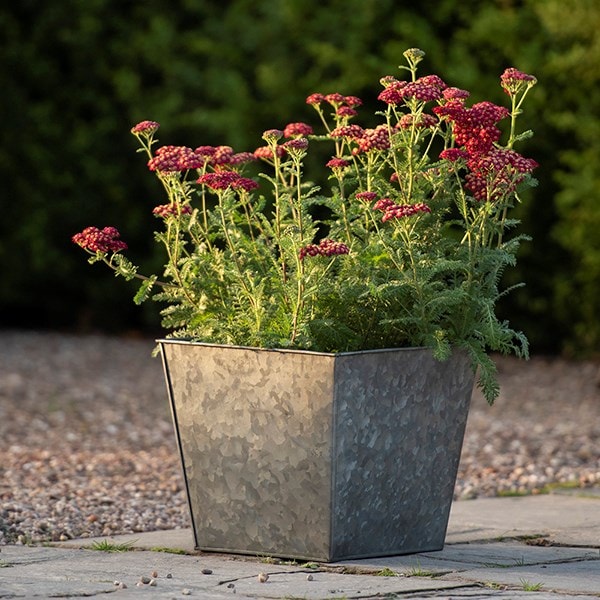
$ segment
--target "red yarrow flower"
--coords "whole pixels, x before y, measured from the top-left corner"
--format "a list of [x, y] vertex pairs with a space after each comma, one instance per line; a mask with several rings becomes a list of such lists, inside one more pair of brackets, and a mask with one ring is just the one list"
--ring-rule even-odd
[[536, 84], [537, 80], [534, 76], [524, 73], [513, 67], [506, 69], [500, 77], [501, 85], [504, 91], [509, 95], [519, 93], [523, 88]]
[[283, 132], [283, 136], [287, 138], [301, 137], [305, 137], [313, 134], [313, 128], [309, 125], [305, 123], [301, 122], [296, 122], [294, 123], [290, 123], [284, 128]]
[[364, 133], [364, 129], [360, 126], [356, 124], [350, 124], [348, 125], [342, 125], [332, 130], [330, 134], [331, 138], [338, 138], [343, 137], [353, 139], [361, 138]]
[[170, 204], [160, 205], [155, 207], [152, 212], [156, 216], [163, 218], [168, 218], [166, 217], [173, 216], [188, 215], [192, 213], [192, 208], [188, 205], [181, 205], [172, 203]]
[[306, 98], [306, 104], [317, 106], [321, 104], [325, 99], [324, 95], [320, 93], [313, 93]]
[[426, 113], [422, 113], [415, 118], [415, 115], [410, 113], [402, 116], [398, 122], [397, 126], [401, 129], [409, 129], [413, 126], [420, 129], [433, 128], [439, 124], [439, 119], [432, 115]]
[[284, 133], [282, 130], [272, 128], [263, 132], [262, 137], [268, 143], [274, 143], [283, 137]]
[[453, 87], [449, 87], [444, 89], [442, 93], [444, 100], [465, 100], [470, 96], [470, 92], [459, 88]]
[[373, 129], [366, 129], [361, 137], [357, 139], [358, 147], [353, 149], [353, 154], [359, 154], [364, 152], [379, 151], [383, 151], [390, 148], [390, 136], [388, 127], [385, 125], [380, 125]]
[[369, 203], [374, 201], [377, 197], [377, 193], [370, 191], [366, 191], [362, 192], [358, 192], [355, 194], [355, 198], [362, 201]]
[[513, 193], [517, 186], [524, 178], [525, 174], [532, 172], [539, 164], [534, 160], [526, 158], [513, 150], [497, 148], [487, 154], [471, 157], [467, 164], [471, 172], [465, 176], [465, 187], [472, 193], [474, 198], [479, 201], [497, 201], [508, 194]]
[[338, 117], [347, 118], [351, 118], [358, 115], [358, 113], [354, 108], [347, 106], [341, 106], [336, 110], [336, 114]]
[[309, 143], [307, 139], [302, 137], [289, 140], [285, 142], [281, 145], [287, 152], [300, 152], [305, 151], [308, 147]]
[[384, 213], [381, 220], [385, 222], [392, 219], [396, 219], [408, 217], [421, 213], [430, 213], [431, 211], [430, 207], [424, 203], [406, 204], [396, 204], [389, 198], [382, 198], [374, 204], [373, 208]]
[[325, 96], [325, 100], [335, 108], [339, 107], [343, 104], [345, 100], [345, 96], [339, 93], [330, 93]]
[[274, 158], [274, 153], [280, 158], [284, 156], [286, 152], [282, 146], [263, 146], [254, 150], [253, 155], [256, 159], [260, 159], [268, 161], [272, 161]]
[[111, 252], [115, 253], [128, 248], [127, 244], [120, 239], [120, 234], [116, 228], [111, 226], [105, 227], [101, 230], [92, 226], [86, 228], [81, 232], [76, 234], [72, 237], [72, 241], [84, 249], [94, 253], [98, 252], [103, 253]]
[[299, 257], [302, 261], [306, 256], [313, 257], [318, 256], [329, 257], [338, 255], [349, 254], [349, 249], [347, 245], [341, 242], [337, 242], [330, 239], [324, 239], [318, 244], [310, 244], [301, 248], [299, 253]]
[[463, 146], [471, 154], [485, 154], [491, 150], [494, 143], [500, 139], [501, 132], [495, 125], [498, 121], [509, 116], [510, 112], [505, 108], [486, 101], [478, 103], [469, 108], [465, 107], [462, 101], [454, 99], [444, 104], [433, 108], [433, 112], [441, 118], [445, 118], [453, 123], [453, 135], [457, 146]]
[[207, 156], [203, 154], [198, 154], [190, 148], [181, 146], [173, 146], [169, 145], [158, 148], [154, 157], [148, 161], [148, 167], [151, 171], [166, 172], [179, 172], [186, 171], [190, 169], [200, 169], [204, 167], [207, 161]]
[[140, 122], [131, 128], [131, 133], [135, 135], [138, 134], [142, 134], [149, 135], [155, 133], [159, 129], [160, 125], [158, 122], [147, 120], [145, 120]]
[[449, 148], [440, 152], [439, 158], [445, 160], [452, 162], [456, 162], [457, 160], [469, 158], [469, 153], [465, 150], [457, 148]]
[[217, 172], [206, 173], [199, 178], [198, 177], [197, 183], [205, 185], [215, 191], [222, 191], [229, 188], [236, 189], [241, 189], [246, 191], [250, 191], [259, 187], [259, 184], [255, 181], [251, 179], [243, 177], [238, 173], [234, 171], [215, 171]]
[[349, 161], [341, 158], [336, 158], [334, 157], [326, 163], [327, 167], [333, 170], [338, 169], [342, 169], [347, 167], [351, 164], [350, 163]]
[[443, 96], [443, 88], [441, 85], [445, 85], [440, 79], [441, 86], [436, 79], [421, 78], [413, 82], [411, 82], [402, 88], [401, 92], [403, 99], [415, 99], [422, 102], [428, 102], [441, 99]]

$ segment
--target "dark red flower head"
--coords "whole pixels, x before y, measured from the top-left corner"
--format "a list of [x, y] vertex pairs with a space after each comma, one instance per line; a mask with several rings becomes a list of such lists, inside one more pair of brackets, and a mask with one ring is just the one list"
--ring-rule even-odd
[[124, 241], [120, 240], [120, 234], [114, 226], [105, 227], [101, 230], [95, 227], [87, 227], [81, 232], [76, 234], [72, 237], [72, 241], [84, 249], [93, 252], [107, 253], [111, 252], [115, 253], [127, 249], [127, 245]]

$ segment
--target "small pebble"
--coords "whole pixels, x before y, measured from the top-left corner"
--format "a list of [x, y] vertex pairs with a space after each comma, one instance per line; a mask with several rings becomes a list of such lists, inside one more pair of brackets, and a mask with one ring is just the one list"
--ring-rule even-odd
[[185, 587], [182, 591], [182, 595], [191, 595], [191, 590], [190, 590], [186, 588]]
[[201, 571], [202, 574], [209, 575], [213, 573], [213, 571], [211, 569], [205, 568]]
[[227, 588], [231, 589], [234, 588], [235, 588], [235, 584], [231, 583], [230, 582], [227, 586]]
[[158, 584], [157, 583], [156, 579], [152, 578], [149, 583], [149, 585], [154, 587]]
[[308, 574], [306, 578], [308, 582], [309, 581], [313, 581], [314, 578], [312, 574]]
[[151, 576], [151, 577], [155, 579], [158, 578], [158, 573], [156, 570], [152, 571]]
[[140, 579], [140, 582], [143, 584], [149, 584], [151, 580], [151, 578], [146, 576], [142, 576]]
[[167, 579], [170, 579], [174, 576], [170, 573], [169, 572], [166, 576]]
[[269, 577], [268, 574], [264, 573], [259, 573], [258, 577], [258, 581], [262, 583], [263, 583], [267, 582]]

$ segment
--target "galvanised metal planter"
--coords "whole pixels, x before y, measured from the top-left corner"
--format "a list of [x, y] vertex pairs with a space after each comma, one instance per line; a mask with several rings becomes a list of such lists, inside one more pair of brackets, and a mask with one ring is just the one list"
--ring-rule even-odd
[[196, 547], [201, 550], [273, 556], [328, 562], [345, 559], [433, 551], [443, 548], [473, 383], [473, 375], [468, 357], [459, 352], [443, 363], [435, 360], [428, 349], [413, 348], [329, 354], [287, 350], [271, 350], [201, 344], [169, 339], [160, 341], [175, 429], [183, 466]]

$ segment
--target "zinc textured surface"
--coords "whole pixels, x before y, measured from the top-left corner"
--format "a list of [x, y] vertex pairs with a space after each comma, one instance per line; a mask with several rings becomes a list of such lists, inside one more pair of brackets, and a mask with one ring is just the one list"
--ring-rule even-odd
[[416, 349], [330, 355], [295, 351], [272, 351], [172, 342], [161, 343], [198, 548], [321, 560], [433, 550], [442, 548], [462, 443], [473, 380], [466, 357], [457, 354], [444, 364], [433, 360], [429, 351]]

